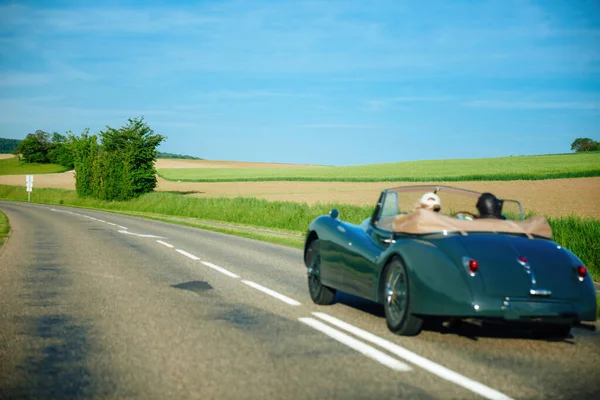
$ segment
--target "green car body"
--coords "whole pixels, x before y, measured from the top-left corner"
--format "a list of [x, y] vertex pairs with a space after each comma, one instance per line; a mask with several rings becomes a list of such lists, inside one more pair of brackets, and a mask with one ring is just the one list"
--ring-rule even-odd
[[[332, 210], [332, 214], [318, 217], [310, 223], [306, 237], [305, 253], [314, 240], [318, 240], [320, 260], [320, 282], [324, 286], [384, 304], [386, 295], [384, 279], [385, 268], [394, 258], [404, 264], [407, 276], [409, 312], [419, 318], [444, 317], [490, 319], [551, 324], [570, 327], [582, 321], [596, 321], [596, 292], [589, 272], [583, 277], [578, 274], [578, 266], [583, 266], [582, 261], [574, 254], [548, 238], [537, 236], [492, 232], [472, 232], [467, 235], [446, 231], [417, 234], [394, 232], [382, 229], [372, 222], [379, 212], [384, 191], [372, 216], [358, 225], [341, 221], [337, 216], [337, 210]], [[477, 260], [478, 270], [473, 274], [469, 269], [467, 260]], [[526, 257], [526, 262], [520, 262], [518, 257]]]

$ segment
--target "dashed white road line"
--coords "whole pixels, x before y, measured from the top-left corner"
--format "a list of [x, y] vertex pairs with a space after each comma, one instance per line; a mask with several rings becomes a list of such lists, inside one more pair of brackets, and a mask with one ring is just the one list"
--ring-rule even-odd
[[281, 294], [251, 281], [246, 280], [242, 280], [243, 283], [265, 293], [286, 303], [293, 306], [298, 306], [302, 304], [295, 300]]
[[233, 278], [239, 278], [239, 275], [237, 275], [231, 272], [226, 269], [211, 263], [210, 262], [202, 261], [202, 263], [208, 267], [213, 269], [224, 274]]
[[374, 360], [388, 367], [397, 371], [409, 371], [413, 369], [406, 364], [396, 359], [391, 357], [377, 349], [354, 338], [325, 324], [312, 318], [299, 318], [300, 321], [309, 326], [319, 331], [340, 342]]
[[367, 341], [372, 342], [407, 361], [412, 363], [436, 375], [441, 378], [456, 384], [465, 388], [488, 399], [497, 400], [513, 400], [504, 394], [471, 379], [457, 373], [443, 366], [433, 362], [411, 351], [352, 325], [326, 314], [318, 312], [313, 312], [314, 315]]
[[160, 240], [156, 240], [157, 243], [158, 241], [158, 243], [170, 248], [174, 248], [175, 246], [166, 242]]
[[194, 255], [187, 252], [183, 250], [177, 249], [176, 250], [176, 251], [185, 256], [191, 259], [196, 261], [200, 260], [199, 258]]
[[117, 232], [124, 234], [136, 236], [146, 238], [150, 238], [167, 239], [164, 237], [154, 235], [146, 234], [139, 234], [127, 231], [128, 230], [120, 230]]
[[122, 226], [100, 219], [87, 215], [85, 215], [65, 210], [59, 210], [54, 208], [50, 208], [51, 211], [58, 212], [68, 213], [69, 214], [81, 217], [88, 218], [88, 219], [103, 223], [113, 226], [117, 226], [121, 229], [126, 230], [129, 228]]

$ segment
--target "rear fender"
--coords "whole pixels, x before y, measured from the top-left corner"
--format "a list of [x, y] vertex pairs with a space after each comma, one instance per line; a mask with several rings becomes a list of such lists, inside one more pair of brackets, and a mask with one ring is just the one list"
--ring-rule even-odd
[[[466, 316], [474, 314], [473, 303], [473, 296], [467, 280], [467, 275], [465, 270], [454, 263], [446, 254], [433, 244], [426, 241], [410, 239], [400, 239], [382, 255], [380, 273], [378, 280], [380, 289], [382, 284], [384, 268], [393, 257], [400, 257], [406, 266], [409, 278], [410, 290], [410, 300], [413, 313], [427, 315], [445, 315]], [[377, 302], [383, 302], [381, 289], [377, 291]]]

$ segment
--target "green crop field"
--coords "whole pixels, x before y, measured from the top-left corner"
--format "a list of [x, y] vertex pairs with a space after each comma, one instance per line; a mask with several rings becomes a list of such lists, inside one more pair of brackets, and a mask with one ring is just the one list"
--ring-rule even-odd
[[10, 230], [10, 227], [8, 219], [4, 213], [0, 210], [0, 247], [2, 246]]
[[202, 182], [251, 181], [283, 180], [292, 181], [338, 181], [361, 182], [390, 181], [463, 181], [486, 180], [530, 180], [600, 176], [600, 152], [567, 154], [471, 159], [458, 159], [404, 162], [337, 167], [286, 168], [202, 168], [158, 169], [158, 175], [165, 179], [173, 181]]
[[[304, 203], [273, 201], [251, 198], [196, 198], [168, 192], [154, 192], [126, 202], [112, 202], [79, 198], [75, 191], [55, 189], [45, 189], [39, 188], [32, 193], [32, 201], [47, 204], [58, 204], [115, 211], [146, 213], [157, 216], [184, 217], [207, 221], [224, 222], [247, 226], [267, 228], [304, 235], [311, 220], [320, 215], [328, 214], [332, 207], [340, 209], [340, 219], [357, 224], [372, 214], [372, 207], [368, 206], [364, 207], [345, 204], [322, 204], [308, 205]], [[554, 233], [554, 240], [578, 255], [587, 266], [595, 280], [600, 280], [600, 243], [597, 239], [600, 235], [600, 220], [592, 218], [568, 217], [548, 218]], [[28, 198], [24, 187], [0, 185], [0, 199], [24, 201]]]
[[19, 162], [16, 157], [0, 160], [0, 175], [12, 175], [41, 174], [58, 173], [67, 171], [69, 169], [61, 165], [51, 164], [43, 164]]

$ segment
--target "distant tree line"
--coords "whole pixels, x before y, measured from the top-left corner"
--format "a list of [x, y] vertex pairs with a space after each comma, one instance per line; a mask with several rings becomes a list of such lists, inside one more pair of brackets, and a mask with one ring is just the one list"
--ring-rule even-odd
[[0, 138], [0, 154], [12, 154], [19, 144], [21, 140], [15, 139]]
[[157, 154], [157, 158], [166, 159], [188, 159], [203, 160], [202, 158], [198, 157], [191, 156], [178, 154], [162, 152], [158, 152]]
[[571, 150], [575, 150], [575, 152], [583, 152], [596, 151], [600, 151], [600, 142], [595, 141], [589, 138], [576, 138], [571, 145]]

